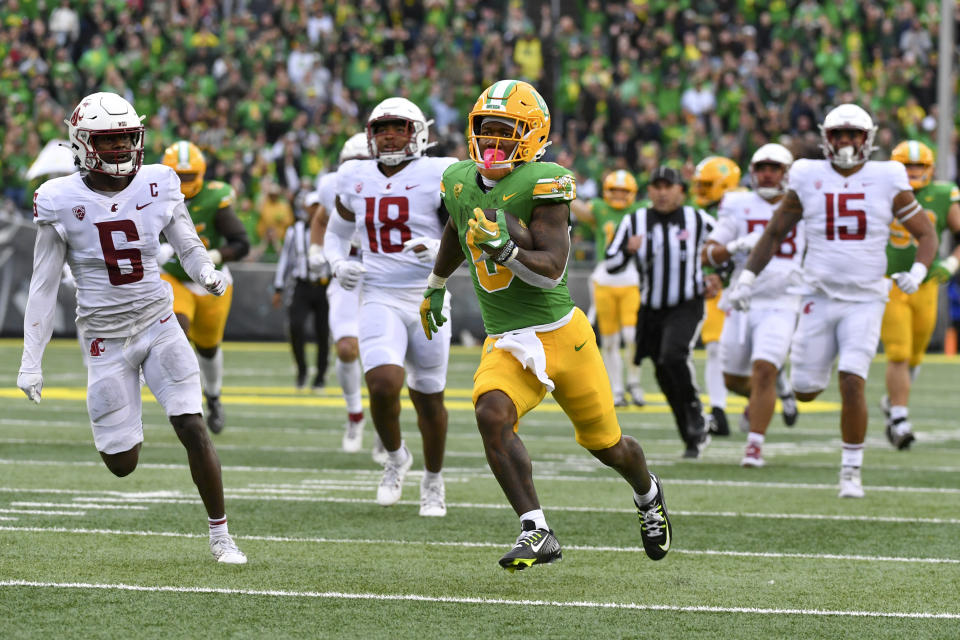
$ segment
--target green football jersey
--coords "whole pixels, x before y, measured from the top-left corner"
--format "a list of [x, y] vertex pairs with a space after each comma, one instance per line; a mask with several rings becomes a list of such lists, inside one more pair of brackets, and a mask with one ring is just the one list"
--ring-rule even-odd
[[[955, 184], [948, 182], [935, 181], [916, 191], [915, 196], [934, 226], [938, 237], [946, 227], [948, 211], [952, 203], [960, 201], [960, 190]], [[917, 245], [915, 240], [901, 223], [896, 218], [890, 226], [890, 235], [887, 247], [887, 275], [910, 270], [915, 258]], [[934, 264], [940, 260], [935, 258]]]
[[603, 262], [606, 249], [613, 237], [623, 217], [636, 209], [635, 205], [631, 205], [627, 208], [619, 209], [613, 207], [600, 197], [590, 200], [591, 211], [594, 217], [594, 224], [595, 254], [597, 262]]
[[[218, 181], [205, 181], [203, 186], [196, 196], [186, 201], [186, 205], [196, 228], [200, 240], [208, 250], [219, 247], [222, 243], [223, 239], [215, 226], [215, 218], [220, 209], [233, 205], [235, 200], [235, 193], [231, 185]], [[185, 281], [190, 279], [175, 253], [172, 259], [162, 266], [165, 271], [179, 280]]]
[[471, 159], [455, 163], [444, 171], [441, 186], [441, 194], [460, 241], [477, 295], [485, 328], [488, 334], [496, 334], [555, 322], [570, 312], [574, 305], [568, 289], [566, 271], [557, 287], [546, 289], [527, 284], [506, 267], [489, 260], [476, 263], [482, 254], [481, 250], [467, 243], [468, 220], [472, 218], [475, 206], [482, 209], [501, 208], [527, 225], [536, 206], [569, 202], [575, 198], [576, 185], [572, 172], [554, 163], [538, 162], [522, 164], [497, 183], [493, 189], [486, 193], [478, 186], [476, 165]]

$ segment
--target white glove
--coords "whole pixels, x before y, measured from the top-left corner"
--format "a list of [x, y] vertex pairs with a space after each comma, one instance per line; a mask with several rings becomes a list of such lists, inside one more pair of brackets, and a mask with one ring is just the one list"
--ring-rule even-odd
[[755, 230], [749, 234], [739, 237], [725, 245], [725, 247], [730, 254], [733, 255], [741, 252], [745, 253], [751, 251], [756, 244], [762, 234], [762, 230]]
[[341, 286], [346, 290], [353, 290], [361, 281], [366, 270], [362, 263], [355, 260], [342, 259], [338, 262], [334, 268], [336, 276]]
[[72, 288], [76, 288], [76, 281], [69, 264], [65, 262], [62, 267], [61, 280], [61, 284], [65, 285]]
[[18, 372], [17, 385], [25, 394], [28, 398], [37, 404], [41, 402], [41, 392], [43, 384], [43, 378], [42, 373], [34, 373]]
[[200, 284], [209, 292], [217, 296], [221, 296], [225, 293], [227, 286], [223, 273], [209, 266], [203, 268], [200, 274]]
[[172, 259], [175, 253], [175, 251], [172, 245], [168, 243], [161, 243], [156, 258], [158, 264], [162, 265]]
[[308, 270], [311, 280], [319, 280], [323, 278], [329, 278], [330, 272], [330, 266], [324, 254], [322, 246], [317, 244], [311, 244], [309, 248], [307, 261], [308, 265]]
[[207, 252], [208, 256], [211, 261], [215, 266], [220, 265], [223, 263], [222, 253], [217, 249], [212, 249]]
[[749, 310], [752, 293], [752, 287], [756, 278], [756, 274], [751, 271], [744, 269], [740, 274], [735, 284], [729, 290], [725, 292], [726, 300], [730, 307], [740, 311], [745, 311]]
[[891, 276], [903, 293], [908, 294], [912, 294], [916, 292], [927, 275], [927, 267], [921, 263], [915, 262], [908, 272], [901, 272], [895, 273]]
[[[412, 253], [422, 263], [432, 265], [435, 263], [439, 247], [441, 242], [439, 238], [423, 237], [417, 237], [404, 242], [403, 253]], [[418, 252], [414, 249], [423, 245], [426, 249]]]

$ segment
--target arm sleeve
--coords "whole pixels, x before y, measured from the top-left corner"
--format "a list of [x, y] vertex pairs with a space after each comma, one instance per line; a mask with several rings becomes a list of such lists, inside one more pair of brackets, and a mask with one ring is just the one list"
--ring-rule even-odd
[[207, 251], [197, 235], [196, 229], [185, 204], [181, 201], [174, 207], [171, 221], [163, 228], [163, 234], [174, 248], [185, 271], [195, 282], [200, 283], [200, 274], [207, 266], [214, 270], [215, 266], [208, 256]]
[[296, 227], [292, 226], [287, 228], [285, 235], [281, 252], [277, 263], [274, 281], [274, 287], [275, 291], [280, 291], [284, 289], [286, 281], [288, 277], [288, 273], [292, 268], [293, 263], [292, 254], [295, 250], [294, 233]]
[[43, 352], [52, 335], [54, 318], [54, 313], [61, 274], [66, 254], [66, 243], [51, 224], [38, 224], [34, 253], [34, 263], [28, 298], [24, 315], [24, 346], [20, 368], [20, 372], [40, 373]]
[[350, 239], [355, 229], [355, 224], [345, 219], [335, 210], [330, 216], [325, 234], [323, 247], [325, 256], [330, 264], [331, 268], [335, 270], [337, 264], [349, 255], [350, 245]]
[[[552, 289], [559, 285], [566, 273], [567, 264], [559, 277], [555, 279], [536, 273], [515, 259], [505, 262], [505, 265], [522, 281], [532, 286], [544, 289]], [[567, 263], [569, 265], [569, 255]]]
[[212, 247], [218, 249], [224, 257], [224, 261], [236, 261], [241, 259], [249, 253], [250, 243], [246, 229], [241, 221], [231, 207], [224, 207], [218, 211], [215, 220], [215, 225], [217, 229], [224, 238], [225, 243], [219, 247]]
[[623, 217], [612, 239], [605, 252], [604, 265], [609, 273], [616, 273], [625, 269], [632, 255], [628, 254], [626, 249], [627, 243], [630, 237], [637, 234], [634, 229], [636, 225], [636, 214], [634, 213]]
[[734, 207], [730, 206], [731, 197], [725, 196], [722, 200], [719, 208], [716, 223], [712, 232], [709, 233], [708, 238], [721, 244], [726, 244], [737, 238], [739, 235], [738, 227]]

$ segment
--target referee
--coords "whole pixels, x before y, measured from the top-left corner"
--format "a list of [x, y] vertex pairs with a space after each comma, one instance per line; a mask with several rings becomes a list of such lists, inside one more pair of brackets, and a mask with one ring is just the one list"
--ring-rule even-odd
[[312, 312], [317, 346], [317, 358], [316, 373], [312, 383], [313, 391], [318, 392], [323, 389], [328, 362], [329, 344], [329, 310], [326, 292], [330, 277], [329, 268], [326, 264], [322, 273], [310, 273], [307, 260], [310, 241], [310, 221], [319, 207], [319, 195], [315, 192], [306, 193], [304, 201], [305, 217], [299, 210], [296, 222], [287, 228], [280, 257], [277, 266], [274, 281], [273, 307], [280, 308], [286, 296], [289, 302], [288, 311], [290, 342], [297, 369], [296, 385], [298, 390], [305, 389], [308, 372], [305, 354], [306, 328], [307, 319]]
[[661, 165], [651, 175], [647, 194], [653, 207], [642, 208], [623, 218], [605, 254], [605, 265], [611, 273], [625, 269], [632, 260], [640, 275], [642, 305], [638, 314], [635, 363], [639, 365], [646, 356], [653, 360], [658, 384], [670, 404], [680, 435], [686, 446], [684, 458], [698, 458], [709, 441], [690, 354], [703, 321], [705, 288], [701, 262], [701, 249], [714, 225], [714, 219], [703, 211], [685, 204], [686, 186], [678, 170]]

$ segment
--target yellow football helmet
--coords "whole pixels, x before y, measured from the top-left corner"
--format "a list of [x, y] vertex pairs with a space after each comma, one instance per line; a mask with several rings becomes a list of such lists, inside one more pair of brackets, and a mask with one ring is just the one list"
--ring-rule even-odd
[[203, 154], [197, 146], [191, 142], [185, 140], [181, 140], [166, 148], [162, 160], [163, 164], [175, 170], [181, 179], [181, 191], [186, 199], [190, 199], [199, 193], [203, 186], [206, 163]]
[[[550, 118], [548, 107], [543, 99], [533, 86], [526, 82], [515, 80], [500, 80], [483, 91], [468, 116], [468, 142], [470, 157], [476, 162], [479, 172], [487, 178], [497, 180], [508, 174], [518, 163], [535, 161], [541, 157], [549, 144]], [[478, 141], [481, 125], [485, 118], [496, 118], [502, 123], [515, 127], [510, 137], [492, 136], [483, 136], [484, 139], [496, 139], [496, 145], [481, 153]], [[513, 147], [508, 156], [507, 149]]]
[[630, 172], [623, 170], [619, 170], [610, 173], [604, 179], [602, 185], [602, 190], [603, 200], [609, 205], [615, 209], [625, 209], [631, 205], [635, 200], [638, 190], [638, 186], [635, 178]]
[[738, 165], [728, 158], [717, 156], [711, 156], [704, 159], [696, 166], [693, 178], [693, 191], [695, 204], [699, 207], [704, 207], [712, 205], [720, 201], [725, 193], [734, 189], [738, 186], [741, 176], [741, 171]]
[[[910, 184], [915, 191], [928, 185], [933, 178], [935, 161], [935, 154], [928, 146], [921, 142], [914, 140], [907, 140], [898, 144], [891, 152], [891, 159], [900, 162], [906, 166]], [[911, 165], [919, 165], [923, 168], [917, 167], [911, 169]]]

